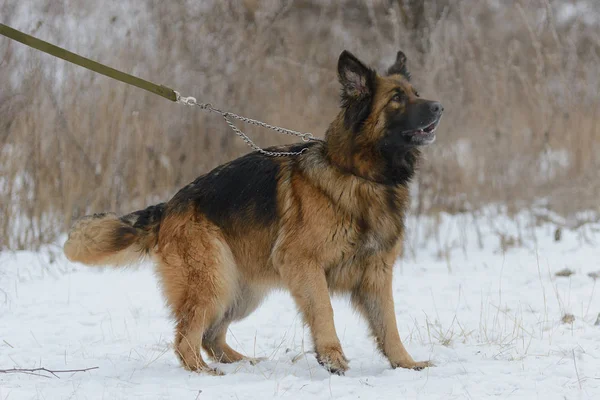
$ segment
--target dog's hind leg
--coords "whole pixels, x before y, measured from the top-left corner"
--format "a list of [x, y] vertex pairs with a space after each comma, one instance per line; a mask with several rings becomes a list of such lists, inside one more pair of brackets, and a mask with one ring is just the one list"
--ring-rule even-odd
[[218, 375], [222, 374], [217, 370], [209, 367], [203, 359], [200, 352], [204, 330], [214, 316], [209, 309], [198, 306], [194, 306], [189, 308], [182, 308], [176, 316], [178, 320], [176, 329], [175, 348], [176, 353], [185, 368], [192, 371], [204, 372], [209, 374]]
[[226, 333], [229, 325], [229, 321], [221, 321], [208, 329], [204, 336], [202, 344], [204, 349], [211, 358], [217, 362], [226, 363], [233, 363], [247, 359], [247, 357], [232, 349], [226, 342]]
[[225, 313], [223, 318], [208, 329], [205, 333], [202, 344], [204, 349], [212, 359], [218, 362], [227, 363], [231, 363], [241, 361], [248, 361], [253, 365], [263, 360], [263, 358], [252, 358], [239, 353], [230, 347], [226, 341], [226, 336], [229, 325], [233, 321], [243, 319], [256, 309], [266, 294], [265, 290], [258, 287], [252, 287], [248, 284], [240, 283], [236, 290], [236, 297]]
[[202, 341], [205, 334], [214, 324], [223, 319], [226, 309], [234, 295], [236, 278], [235, 273], [236, 269], [231, 251], [217, 229], [209, 224], [189, 221], [177, 229], [173, 229], [168, 237], [159, 239], [159, 250], [160, 260], [158, 269], [167, 301], [177, 322], [175, 342], [175, 351], [184, 367], [189, 370], [214, 374], [221, 374], [208, 366], [201, 356]]
[[223, 320], [209, 328], [205, 333], [202, 343], [203, 348], [214, 361], [224, 363], [233, 363], [241, 361], [248, 361], [252, 364], [256, 364], [260, 359], [248, 357], [236, 351], [229, 346], [226, 341], [226, 334], [230, 321], [226, 320]]

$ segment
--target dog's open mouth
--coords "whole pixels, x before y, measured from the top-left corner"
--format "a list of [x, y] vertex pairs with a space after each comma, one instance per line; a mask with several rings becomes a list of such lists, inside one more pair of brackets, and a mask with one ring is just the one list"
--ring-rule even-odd
[[424, 127], [422, 127], [412, 131], [406, 132], [407, 134], [418, 135], [428, 135], [434, 133], [439, 123], [440, 119], [439, 118], [435, 120], [435, 121]]
[[438, 125], [439, 121], [439, 119], [429, 125], [423, 128], [418, 130], [417, 133], [422, 134], [424, 134], [431, 133], [435, 131]]
[[404, 135], [409, 136], [411, 141], [412, 142], [417, 145], [426, 145], [432, 143], [436, 138], [435, 132], [439, 124], [441, 118], [437, 118], [437, 119], [427, 125], [417, 129], [405, 132]]

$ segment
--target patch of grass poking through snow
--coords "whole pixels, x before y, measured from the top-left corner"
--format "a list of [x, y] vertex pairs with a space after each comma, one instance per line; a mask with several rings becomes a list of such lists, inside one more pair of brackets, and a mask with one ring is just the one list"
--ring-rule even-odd
[[598, 272], [591, 272], [587, 274], [588, 276], [594, 280], [598, 280], [596, 279], [600, 278], [600, 271], [596, 271]]
[[555, 276], [558, 277], [570, 277], [570, 276], [575, 274], [576, 273], [568, 268], [565, 268], [555, 273]]
[[569, 313], [565, 313], [561, 319], [561, 322], [564, 324], [573, 324], [575, 320], [575, 316], [574, 315]]

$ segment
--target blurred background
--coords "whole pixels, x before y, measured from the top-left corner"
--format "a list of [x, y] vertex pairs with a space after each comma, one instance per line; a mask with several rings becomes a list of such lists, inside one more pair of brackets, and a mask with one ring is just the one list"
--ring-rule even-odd
[[[600, 207], [600, 2], [589, 0], [371, 0], [280, 0], [111, 1], [79, 0], [0, 0], [0, 22], [102, 63], [174, 89], [225, 110], [321, 137], [338, 111], [337, 57], [344, 48], [381, 71], [389, 66], [400, 48], [407, 54], [413, 82], [423, 97], [441, 101], [446, 109], [435, 144], [426, 149], [420, 172], [414, 183], [413, 215], [435, 219], [444, 214], [477, 215], [490, 208], [509, 215], [527, 211], [547, 220], [549, 215], [574, 228]], [[0, 249], [33, 249], [56, 240], [65, 233], [74, 218], [100, 211], [128, 212], [169, 198], [182, 186], [217, 165], [250, 151], [219, 116], [176, 104], [0, 37]], [[262, 147], [293, 141], [274, 132], [240, 126]], [[467, 223], [479, 224], [477, 217]]]

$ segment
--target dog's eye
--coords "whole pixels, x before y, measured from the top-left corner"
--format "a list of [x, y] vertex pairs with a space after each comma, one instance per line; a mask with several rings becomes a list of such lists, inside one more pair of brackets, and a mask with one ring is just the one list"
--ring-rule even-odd
[[405, 97], [404, 93], [398, 92], [394, 94], [392, 98], [392, 101], [399, 102], [403, 102], [405, 98]]
[[414, 93], [414, 94], [416, 97], [420, 97], [420, 96], [419, 92], [415, 90]]

